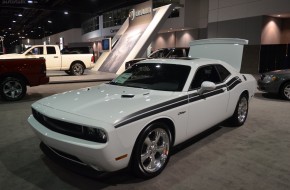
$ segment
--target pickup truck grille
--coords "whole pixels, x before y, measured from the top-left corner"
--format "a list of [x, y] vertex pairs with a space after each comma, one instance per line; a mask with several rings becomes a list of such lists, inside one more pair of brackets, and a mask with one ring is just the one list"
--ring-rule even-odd
[[86, 127], [84, 126], [79, 125], [62, 121], [50, 118], [44, 115], [32, 108], [32, 113], [35, 119], [44, 126], [49, 129], [55, 132], [74, 137], [84, 139], [86, 140], [85, 133], [85, 131], [84, 133]]

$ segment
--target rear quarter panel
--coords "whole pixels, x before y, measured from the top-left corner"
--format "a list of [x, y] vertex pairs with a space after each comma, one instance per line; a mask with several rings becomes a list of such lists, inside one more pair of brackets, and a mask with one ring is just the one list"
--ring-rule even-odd
[[48, 83], [49, 80], [47, 76], [46, 78], [45, 65], [45, 59], [3, 59], [5, 60], [0, 60], [0, 78], [2, 78], [10, 76], [18, 76], [23, 78], [29, 86], [34, 86], [42, 84]]
[[86, 69], [91, 69], [94, 65], [91, 61], [91, 59], [93, 55], [91, 54], [63, 54], [61, 55], [62, 59], [62, 69], [60, 70], [68, 70], [73, 62], [81, 62], [85, 65]]

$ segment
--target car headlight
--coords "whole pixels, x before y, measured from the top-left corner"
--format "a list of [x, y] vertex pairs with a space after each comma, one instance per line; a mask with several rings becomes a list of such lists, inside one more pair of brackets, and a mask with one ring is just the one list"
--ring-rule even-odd
[[262, 80], [266, 83], [269, 83], [277, 80], [278, 78], [276, 76], [272, 75], [265, 75], [264, 79]]
[[103, 129], [88, 127], [83, 128], [85, 129], [84, 134], [85, 134], [85, 138], [88, 140], [101, 143], [106, 143], [108, 139], [107, 138], [107, 134]]

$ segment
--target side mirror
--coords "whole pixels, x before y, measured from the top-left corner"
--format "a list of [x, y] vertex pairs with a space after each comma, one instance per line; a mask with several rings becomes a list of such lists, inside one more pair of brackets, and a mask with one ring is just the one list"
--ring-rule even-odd
[[201, 85], [201, 87], [198, 91], [197, 93], [199, 94], [203, 94], [204, 92], [214, 90], [216, 87], [215, 83], [207, 81], [204, 81]]

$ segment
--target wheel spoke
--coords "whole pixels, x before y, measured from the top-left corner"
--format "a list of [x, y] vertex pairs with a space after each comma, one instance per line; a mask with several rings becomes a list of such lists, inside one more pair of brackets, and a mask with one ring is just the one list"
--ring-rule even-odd
[[148, 168], [152, 170], [153, 169], [154, 170], [157, 166], [158, 164], [156, 162], [155, 156], [151, 156], [150, 158], [151, 160], [149, 166], [148, 164]]
[[152, 142], [148, 136], [147, 136], [144, 142], [144, 145], [145, 143], [148, 147], [152, 145]]
[[141, 161], [143, 165], [144, 163], [144, 161], [148, 159], [150, 157], [150, 153], [147, 149], [146, 153], [141, 155]]

